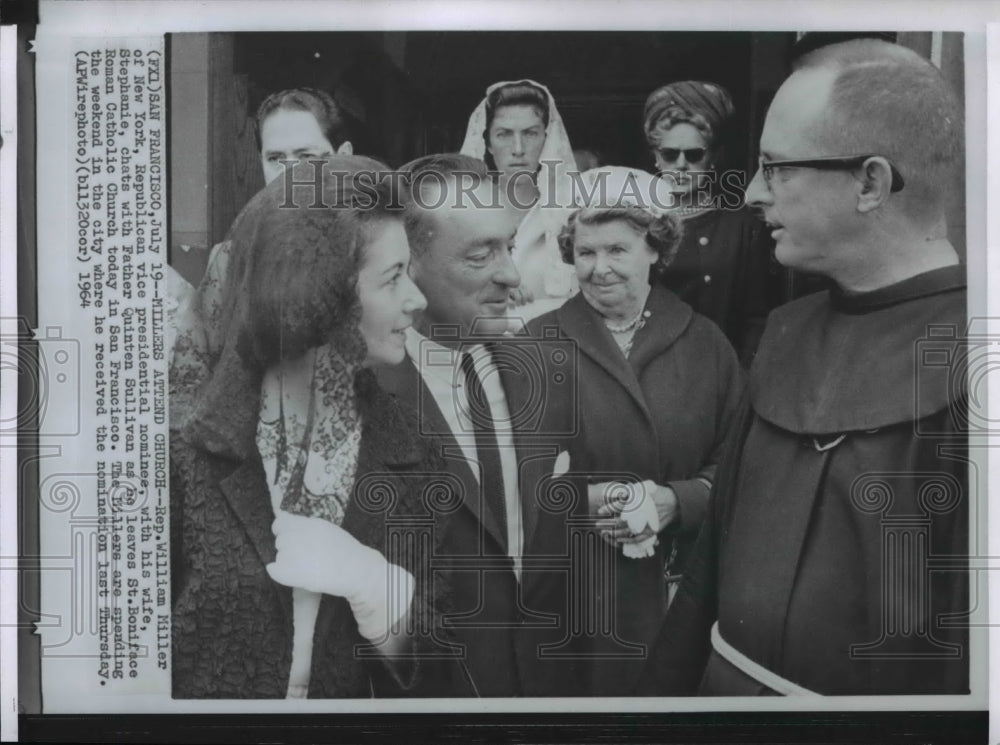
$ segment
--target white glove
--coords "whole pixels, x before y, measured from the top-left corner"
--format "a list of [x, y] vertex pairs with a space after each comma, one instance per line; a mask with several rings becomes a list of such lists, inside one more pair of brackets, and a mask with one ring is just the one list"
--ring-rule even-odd
[[652, 535], [637, 543], [627, 543], [623, 545], [623, 554], [630, 558], [642, 558], [654, 555], [654, 550], [657, 540], [656, 533], [659, 528], [659, 516], [652, 494], [656, 486], [652, 481], [647, 480], [638, 484], [628, 484], [628, 496], [621, 508], [620, 514], [627, 524], [630, 531], [637, 536], [648, 530], [652, 531]]
[[568, 472], [570, 467], [570, 457], [568, 451], [561, 451], [558, 455], [553, 466], [553, 478], [559, 478]]
[[397, 622], [409, 611], [414, 591], [414, 580], [410, 573], [397, 565], [389, 563], [381, 553], [362, 544], [346, 531], [325, 519], [300, 516], [281, 511], [272, 525], [277, 553], [275, 561], [266, 567], [270, 577], [280, 584], [345, 598], [349, 603], [362, 635], [374, 643], [383, 641]]

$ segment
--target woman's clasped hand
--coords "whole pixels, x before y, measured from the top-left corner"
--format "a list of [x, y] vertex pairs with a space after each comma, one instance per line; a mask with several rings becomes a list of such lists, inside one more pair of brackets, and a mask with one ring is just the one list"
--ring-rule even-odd
[[606, 482], [588, 485], [588, 497], [592, 513], [601, 519], [594, 524], [605, 540], [620, 545], [644, 543], [679, 519], [680, 508], [676, 494], [670, 487], [657, 484], [650, 480], [637, 483]]

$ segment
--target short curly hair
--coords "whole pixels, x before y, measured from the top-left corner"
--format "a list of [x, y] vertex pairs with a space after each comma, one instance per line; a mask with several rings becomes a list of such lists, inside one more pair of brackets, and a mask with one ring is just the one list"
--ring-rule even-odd
[[679, 218], [673, 214], [667, 213], [657, 216], [642, 207], [619, 205], [618, 206], [581, 208], [572, 213], [558, 236], [558, 243], [563, 261], [573, 266], [577, 225], [601, 225], [620, 221], [625, 223], [639, 234], [643, 236], [647, 245], [657, 253], [658, 258], [651, 268], [655, 276], [660, 276], [665, 272], [675, 257], [683, 234], [683, 227]]

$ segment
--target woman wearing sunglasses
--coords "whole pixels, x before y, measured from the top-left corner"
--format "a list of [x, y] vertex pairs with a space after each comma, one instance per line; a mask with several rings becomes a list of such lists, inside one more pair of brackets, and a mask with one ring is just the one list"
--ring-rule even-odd
[[658, 88], [647, 99], [644, 112], [644, 132], [659, 174], [668, 183], [684, 225], [684, 235], [676, 257], [661, 281], [696, 310], [714, 321], [722, 329], [747, 367], [752, 359], [769, 310], [777, 304], [780, 285], [772, 258], [773, 244], [761, 221], [743, 204], [742, 184], [746, 181], [744, 172], [724, 170], [725, 143], [733, 125], [734, 109], [729, 92], [714, 83], [698, 81], [681, 81]]

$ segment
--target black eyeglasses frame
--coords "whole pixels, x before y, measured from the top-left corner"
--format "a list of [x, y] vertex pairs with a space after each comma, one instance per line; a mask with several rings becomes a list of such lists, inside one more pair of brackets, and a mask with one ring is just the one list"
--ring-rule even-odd
[[820, 170], [850, 170], [859, 167], [872, 158], [881, 158], [886, 161], [889, 166], [892, 179], [891, 192], [901, 191], [904, 187], [905, 183], [900, 173], [890, 159], [876, 154], [846, 156], [826, 156], [803, 159], [794, 159], [767, 161], [761, 155], [758, 159], [758, 166], [769, 188], [772, 181], [774, 168], [810, 168]]

